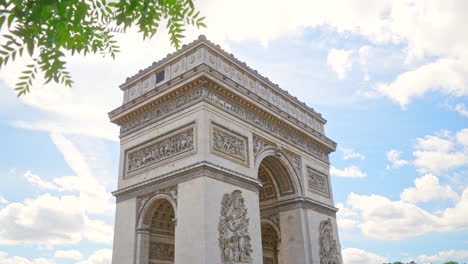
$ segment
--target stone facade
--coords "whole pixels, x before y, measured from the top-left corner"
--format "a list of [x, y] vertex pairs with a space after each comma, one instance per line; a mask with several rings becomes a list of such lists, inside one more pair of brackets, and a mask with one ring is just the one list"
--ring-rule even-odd
[[199, 39], [128, 79], [121, 87], [124, 93], [123, 105], [109, 113], [111, 121], [120, 126], [121, 153], [118, 189], [114, 193], [117, 200], [113, 264], [184, 263], [270, 263], [275, 264], [314, 263], [341, 264], [340, 246], [336, 226], [336, 213], [329, 176], [329, 153], [336, 149], [336, 143], [325, 136], [323, 127], [326, 121], [322, 116], [235, 58], [201, 36]]

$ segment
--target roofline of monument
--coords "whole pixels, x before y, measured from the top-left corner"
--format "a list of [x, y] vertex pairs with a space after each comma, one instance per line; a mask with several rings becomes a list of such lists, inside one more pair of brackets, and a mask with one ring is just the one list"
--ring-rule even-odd
[[235, 64], [240, 68], [251, 74], [270, 88], [275, 90], [302, 108], [326, 125], [327, 120], [322, 117], [322, 115], [294, 96], [271, 81], [266, 77], [257, 72], [258, 71], [251, 68], [244, 62], [239, 60], [232, 54], [227, 52], [220, 47], [220, 45], [215, 44], [208, 40], [204, 35], [200, 35], [197, 39], [190, 43], [183, 45], [181, 49], [175, 52], [169, 54], [165, 57], [158, 61], [153, 62], [151, 66], [141, 70], [137, 73], [130, 77], [127, 77], [125, 82], [118, 87], [123, 90], [136, 82], [146, 75], [151, 74], [159, 68], [165, 67], [177, 58], [194, 49], [199, 46], [205, 45], [208, 48], [218, 53]]

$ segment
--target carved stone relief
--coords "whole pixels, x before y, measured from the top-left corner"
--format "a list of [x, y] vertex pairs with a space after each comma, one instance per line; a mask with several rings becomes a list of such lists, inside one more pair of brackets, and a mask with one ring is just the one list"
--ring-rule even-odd
[[268, 147], [276, 147], [276, 145], [254, 134], [253, 135], [253, 143], [254, 157], [256, 161], [259, 154], [265, 149]]
[[[294, 153], [287, 150], [284, 150], [284, 152], [287, 158], [293, 165], [293, 167], [297, 175], [300, 176], [302, 175], [302, 164], [301, 157], [298, 155]], [[302, 179], [302, 177], [300, 177], [298, 178]]]
[[162, 260], [169, 261], [173, 261], [174, 259], [174, 246], [173, 244], [169, 244], [157, 242], [151, 242], [150, 245], [150, 259]]
[[318, 193], [327, 197], [329, 197], [330, 193], [329, 192], [328, 179], [327, 175], [324, 174], [320, 172], [309, 167], [307, 167], [308, 187], [309, 190]]
[[165, 194], [169, 196], [172, 200], [177, 206], [177, 185], [162, 189], [146, 194], [137, 198], [137, 202], [138, 214], [140, 215], [144, 207], [148, 201], [156, 195], [161, 194]]
[[213, 153], [229, 158], [235, 161], [248, 166], [249, 161], [248, 158], [248, 142], [246, 137], [222, 127], [213, 123], [211, 125], [212, 134], [211, 135], [211, 149]]
[[330, 217], [328, 219], [320, 223], [319, 237], [320, 255], [320, 264], [341, 264], [341, 255], [336, 240], [333, 239], [333, 229]]
[[277, 228], [280, 228], [280, 218], [279, 213], [275, 213], [268, 215], [264, 217], [265, 219], [269, 220], [275, 224]]
[[240, 190], [236, 190], [231, 193], [226, 193], [223, 197], [221, 205], [221, 213], [218, 226], [219, 236], [219, 243], [222, 263], [226, 264], [243, 263], [252, 263], [252, 251], [251, 240], [248, 228], [249, 224], [249, 220], [247, 217], [247, 211], [244, 199]]
[[161, 138], [161, 137], [155, 139], [150, 142], [143, 145], [127, 151], [126, 158], [126, 164], [125, 169], [127, 174], [135, 171], [139, 169], [159, 162], [195, 149], [194, 142], [194, 126], [182, 130]]

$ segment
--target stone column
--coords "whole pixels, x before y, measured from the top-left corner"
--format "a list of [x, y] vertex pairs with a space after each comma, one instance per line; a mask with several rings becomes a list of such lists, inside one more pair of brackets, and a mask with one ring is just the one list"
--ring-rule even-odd
[[125, 264], [134, 263], [135, 243], [135, 228], [136, 224], [134, 215], [136, 210], [136, 198], [132, 198], [122, 201], [117, 201], [116, 208], [116, 213], [114, 231], [113, 257], [112, 264]]
[[136, 231], [136, 264], [147, 264], [149, 260], [149, 254], [150, 234], [149, 230], [141, 229]]
[[249, 218], [248, 229], [248, 233], [252, 250], [251, 255], [252, 259], [251, 263], [262, 263], [261, 229], [260, 224], [258, 193], [226, 182], [221, 180], [224, 176], [209, 177], [203, 176], [178, 184], [178, 192], [177, 221], [175, 240], [175, 264], [184, 264], [189, 263], [193, 264], [222, 263], [222, 254], [219, 243], [220, 239], [219, 225], [223, 196], [226, 194], [231, 194], [236, 190], [240, 190], [247, 213], [246, 218]]
[[289, 264], [297, 264], [312, 263], [310, 255], [310, 242], [308, 237], [309, 235], [307, 221], [307, 216], [302, 208], [299, 208], [281, 212], [280, 213], [281, 237], [281, 242], [279, 250], [280, 254], [280, 263]]

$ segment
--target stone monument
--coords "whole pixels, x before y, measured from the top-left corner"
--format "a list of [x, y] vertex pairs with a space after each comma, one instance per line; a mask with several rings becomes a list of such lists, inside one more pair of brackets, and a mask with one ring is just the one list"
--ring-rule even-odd
[[336, 216], [329, 174], [329, 154], [336, 150], [336, 143], [325, 136], [324, 129], [325, 119], [318, 113], [204, 37], [200, 36], [197, 40], [129, 78], [120, 87], [124, 94], [123, 105], [109, 113], [111, 121], [120, 126], [120, 163], [118, 189], [113, 193], [117, 200], [112, 264], [235, 264], [239, 263], [266, 264], [342, 264], [336, 221]]

